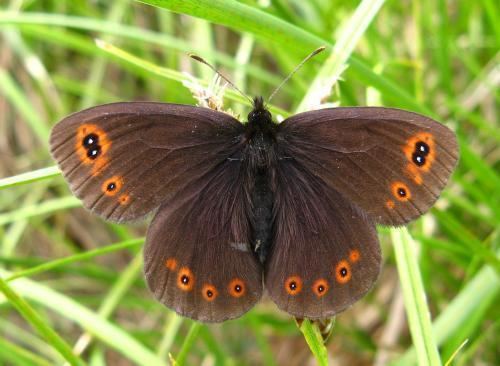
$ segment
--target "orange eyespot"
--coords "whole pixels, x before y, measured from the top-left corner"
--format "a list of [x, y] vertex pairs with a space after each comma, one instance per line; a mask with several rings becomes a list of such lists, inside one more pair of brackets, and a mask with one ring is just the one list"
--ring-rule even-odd
[[394, 201], [389, 199], [389, 200], [386, 201], [386, 207], [389, 209], [394, 209], [395, 205]]
[[356, 249], [352, 250], [351, 250], [349, 254], [349, 259], [351, 263], [355, 263], [359, 261], [360, 257], [360, 252]]
[[113, 196], [117, 194], [121, 189], [123, 185], [123, 179], [119, 176], [112, 176], [114, 177], [108, 179], [104, 181], [101, 187], [103, 193], [108, 196]]
[[419, 132], [409, 138], [403, 147], [403, 151], [410, 164], [419, 170], [427, 172], [431, 167], [436, 155], [434, 136], [428, 132]]
[[335, 277], [338, 283], [343, 284], [348, 283], [351, 278], [351, 269], [349, 263], [345, 260], [341, 260], [337, 265], [335, 269]]
[[325, 295], [328, 292], [329, 288], [328, 282], [324, 279], [322, 277], [314, 282], [312, 289], [316, 296], [321, 297]]
[[209, 284], [205, 284], [202, 289], [202, 295], [205, 300], [210, 302], [214, 301], [218, 294], [218, 292], [215, 286]]
[[107, 137], [107, 134], [95, 124], [83, 124], [77, 129], [75, 141], [75, 150], [81, 162], [86, 165], [92, 165], [92, 175], [95, 176], [100, 175], [107, 165], [109, 161], [106, 155], [110, 147], [111, 143]]
[[165, 267], [171, 271], [175, 271], [177, 267], [177, 260], [174, 258], [168, 258], [165, 262]]
[[129, 203], [130, 199], [130, 196], [127, 194], [122, 194], [119, 198], [119, 202], [121, 205], [125, 205]]
[[177, 284], [178, 288], [184, 291], [190, 291], [193, 289], [195, 280], [194, 276], [189, 268], [185, 267], [181, 267], [178, 273], [177, 280]]
[[407, 201], [411, 199], [411, 192], [407, 185], [399, 181], [398, 181], [391, 183], [391, 190], [394, 197], [400, 201], [404, 201], [403, 202]]
[[303, 285], [302, 280], [299, 276], [295, 275], [287, 278], [284, 285], [286, 292], [290, 295], [294, 296], [300, 293]]
[[238, 278], [234, 278], [236, 279], [231, 280], [228, 286], [228, 290], [230, 295], [233, 297], [238, 298], [244, 295], [246, 291], [246, 289], [244, 281]]

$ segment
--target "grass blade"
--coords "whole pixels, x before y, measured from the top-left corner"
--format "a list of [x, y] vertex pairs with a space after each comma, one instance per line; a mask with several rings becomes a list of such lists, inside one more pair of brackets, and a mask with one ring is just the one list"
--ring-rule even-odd
[[62, 174], [57, 166], [50, 166], [52, 167], [43, 168], [13, 176], [0, 179], [0, 190], [6, 188], [24, 184], [30, 183], [41, 180], [48, 179]]
[[[209, 84], [205, 81], [196, 79], [193, 77], [189, 78], [183, 73], [166, 68], [160, 67], [154, 64], [139, 58], [121, 49], [101, 40], [96, 40], [97, 45], [102, 49], [120, 59], [135, 66], [142, 68], [153, 74], [173, 80], [183, 82], [187, 81], [192, 82], [194, 80], [201, 85], [207, 86]], [[249, 105], [249, 101], [237, 92], [231, 89], [227, 89], [224, 95], [228, 98], [240, 102], [240, 103]], [[289, 114], [285, 111], [272, 105], [268, 105], [269, 110], [276, 114], [287, 115]]]
[[[177, 13], [185, 14], [205, 19], [217, 24], [221, 24], [236, 30], [252, 34], [259, 38], [273, 43], [290, 50], [307, 50], [311, 51], [321, 46], [332, 46], [331, 42], [263, 11], [239, 2], [224, 0], [137, 0], [144, 3], [170, 10]], [[351, 56], [349, 63], [351, 68], [359, 79], [379, 90], [384, 96], [394, 101], [401, 107], [406, 107], [418, 112], [426, 113], [431, 117], [435, 114], [419, 102], [405, 90], [389, 80], [373, 72], [370, 67], [355, 56]], [[308, 52], [301, 52], [301, 57]]]
[[304, 319], [300, 325], [300, 329], [310, 349], [317, 361], [320, 366], [328, 366], [328, 356], [327, 351], [325, 346], [320, 332], [317, 325], [310, 322], [310, 320]]
[[396, 258], [397, 265], [407, 316], [414, 346], [417, 351], [419, 365], [441, 365], [440, 358], [431, 325], [430, 313], [428, 308], [425, 294], [416, 256], [414, 250], [415, 244], [406, 228], [391, 230], [391, 237], [393, 242]]
[[[74, 322], [105, 344], [117, 350], [117, 351], [138, 364], [155, 366], [159, 365], [164, 366], [165, 362], [159, 358], [150, 350], [135, 339], [124, 330], [118, 327], [72, 299], [61, 294], [48, 287], [25, 278], [21, 278], [12, 283], [12, 288], [21, 295], [51, 309], [57, 313]], [[7, 271], [0, 269], [0, 276], [7, 277], [12, 274]]]
[[53, 364], [33, 353], [19, 346], [4, 339], [0, 338], [0, 361], [4, 360], [6, 363], [4, 364], [19, 365], [24, 365], [49, 366], [53, 365]]
[[166, 322], [163, 333], [163, 337], [160, 342], [157, 351], [158, 355], [163, 358], [167, 356], [171, 348], [175, 338], [181, 326], [184, 321], [184, 318], [176, 314], [176, 313], [172, 311], [167, 313]]
[[40, 204], [26, 206], [14, 211], [9, 212], [0, 214], [0, 225], [4, 225], [13, 222], [29, 218], [36, 216], [43, 215], [57, 211], [81, 206], [81, 201], [77, 198], [73, 196], [66, 196], [68, 197], [59, 198], [46, 201]]
[[19, 114], [23, 116], [26, 122], [31, 128], [43, 146], [48, 146], [49, 131], [50, 129], [40, 116], [39, 112], [34, 109], [27, 96], [18, 84], [5, 69], [0, 68], [0, 93], [4, 94], [9, 101], [15, 106]]
[[[32, 12], [21, 13], [13, 12], [4, 12], [0, 11], [0, 25], [8, 24], [21, 26], [24, 33], [25, 26], [34, 25], [45, 25], [50, 28], [42, 28], [49, 33], [42, 35], [41, 41], [46, 37], [58, 37], [60, 41], [66, 32], [61, 32], [60, 36], [53, 32], [58, 27], [64, 27], [84, 30], [94, 32], [98, 32], [118, 36], [122, 38], [134, 40], [142, 44], [147, 43], [160, 46], [166, 49], [188, 53], [196, 50], [196, 46], [184, 41], [178, 37], [171, 36], [171, 35], [154, 32], [140, 28], [102, 20], [86, 17], [71, 16], [62, 14], [55, 14]], [[208, 58], [212, 58], [223, 65], [230, 67], [234, 69], [244, 67], [250, 76], [266, 83], [270, 83], [277, 85], [282, 79], [274, 74], [252, 64], [240, 65], [231, 57], [223, 53], [215, 51], [203, 55]], [[34, 28], [30, 28], [30, 33], [33, 33]]]
[[302, 100], [296, 112], [302, 112], [315, 109], [331, 94], [331, 90], [340, 77], [342, 73], [347, 67], [347, 62], [359, 40], [363, 35], [367, 28], [379, 11], [385, 0], [363, 0], [349, 20], [345, 25], [336, 42], [328, 58], [324, 63], [320, 71], [318, 72], [307, 93]]
[[66, 343], [35, 311], [29, 304], [18, 295], [16, 293], [1, 277], [0, 279], [0, 290], [9, 301], [23, 317], [27, 321], [31, 324], [31, 325], [42, 337], [46, 339], [47, 343], [53, 347], [72, 365], [84, 365], [85, 363], [73, 353], [71, 346]]
[[68, 257], [55, 260], [21, 271], [15, 272], [5, 280], [8, 282], [12, 281], [18, 278], [31, 276], [45, 272], [56, 268], [62, 266], [77, 262], [91, 259], [96, 257], [117, 251], [138, 246], [144, 243], [144, 238], [139, 238], [115, 244], [92, 250], [87, 251], [83, 253], [74, 255]]
[[[441, 345], [461, 327], [468, 322], [471, 316], [482, 303], [494, 302], [500, 292], [500, 277], [497, 273], [491, 266], [485, 265], [467, 284], [453, 300], [448, 305], [444, 311], [437, 317], [432, 326], [437, 344]], [[416, 347], [411, 347], [400, 359], [390, 364], [393, 366], [402, 366], [416, 363], [418, 356]]]
[[197, 338], [201, 328], [203, 324], [193, 321], [191, 326], [177, 357], [175, 360], [176, 365], [182, 366], [186, 364], [186, 360], [192, 347]]

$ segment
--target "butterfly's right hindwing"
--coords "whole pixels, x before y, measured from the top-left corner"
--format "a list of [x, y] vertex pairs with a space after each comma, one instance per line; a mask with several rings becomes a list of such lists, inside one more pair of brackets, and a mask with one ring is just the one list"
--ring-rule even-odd
[[194, 194], [187, 200], [176, 199], [160, 208], [149, 229], [144, 253], [145, 275], [149, 287], [158, 300], [181, 315], [205, 322], [219, 322], [241, 316], [247, 311], [262, 297], [262, 269], [252, 249], [250, 222], [249, 218], [250, 204], [241, 172], [239, 160], [227, 160], [211, 171], [202, 182], [190, 185]]

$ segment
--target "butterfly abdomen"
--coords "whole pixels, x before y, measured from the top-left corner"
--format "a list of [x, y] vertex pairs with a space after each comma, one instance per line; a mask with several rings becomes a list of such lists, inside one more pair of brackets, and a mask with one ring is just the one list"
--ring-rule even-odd
[[251, 211], [248, 215], [251, 217], [252, 231], [252, 247], [262, 263], [264, 262], [270, 243], [272, 235], [273, 219], [274, 186], [272, 181], [275, 174], [273, 174], [275, 167], [275, 158], [273, 142], [272, 142], [260, 133], [258, 137], [250, 140], [246, 155], [247, 165], [245, 163], [247, 184], [247, 193], [251, 200]]
[[274, 196], [270, 185], [268, 172], [265, 169], [256, 175], [252, 190], [252, 238], [253, 248], [262, 264], [264, 262], [270, 245], [273, 222], [273, 206]]

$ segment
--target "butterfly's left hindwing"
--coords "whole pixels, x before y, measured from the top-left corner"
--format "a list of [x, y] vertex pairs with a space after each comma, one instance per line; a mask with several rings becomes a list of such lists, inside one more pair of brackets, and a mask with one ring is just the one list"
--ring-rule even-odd
[[65, 118], [53, 128], [50, 140], [51, 152], [75, 195], [82, 200], [85, 207], [109, 220], [121, 222], [138, 219], [174, 197], [187, 183], [200, 180], [219, 164], [240, 150], [240, 136], [243, 130], [242, 124], [229, 115], [205, 108], [163, 103], [131, 102], [103, 105], [82, 111]]

